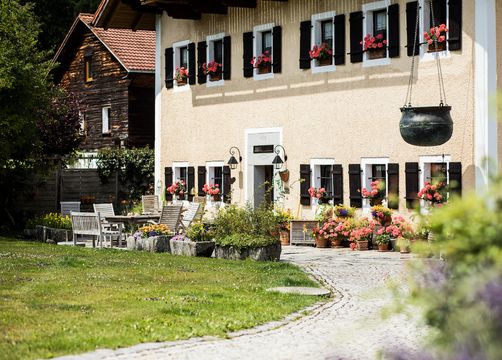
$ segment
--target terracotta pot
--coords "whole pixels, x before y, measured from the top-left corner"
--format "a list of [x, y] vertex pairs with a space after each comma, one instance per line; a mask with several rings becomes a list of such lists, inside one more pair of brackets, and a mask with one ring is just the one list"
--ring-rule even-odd
[[271, 64], [268, 64], [261, 66], [257, 68], [258, 70], [258, 74], [266, 74], [271, 73]]
[[386, 48], [381, 48], [373, 50], [368, 50], [368, 57], [370, 60], [384, 58], [386, 57]]
[[361, 251], [365, 251], [369, 249], [368, 242], [369, 244], [368, 240], [359, 240], [361, 241], [357, 241], [357, 250]]
[[[436, 52], [445, 51], [446, 49], [446, 41], [442, 42], [438, 42], [436, 46], [434, 43], [428, 45], [428, 52]], [[436, 49], [437, 47], [437, 51]]]
[[380, 252], [384, 252], [388, 251], [388, 244], [379, 244], [378, 247], [378, 251]]
[[321, 60], [317, 60], [317, 66], [327, 66], [332, 65], [333, 61], [332, 57], [328, 57], [328, 58]]
[[184, 80], [177, 80], [176, 83], [177, 86], [183, 86], [187, 84], [187, 79], [182, 79]]
[[279, 235], [280, 237], [281, 245], [284, 246], [288, 246], [290, 243], [290, 235], [289, 231], [285, 230], [281, 230]]
[[222, 79], [222, 75], [221, 71], [217, 73], [213, 73], [209, 74], [209, 80], [213, 82], [214, 81], [218, 81]]
[[316, 236], [315, 239], [315, 243], [317, 248], [326, 248], [330, 247], [330, 241], [322, 236]]
[[342, 244], [342, 239], [338, 239], [338, 237], [336, 240], [334, 239], [331, 240], [331, 248], [341, 248], [344, 247], [340, 244]]
[[290, 176], [289, 170], [285, 170], [280, 172], [279, 173], [280, 177], [283, 182], [287, 182], [289, 179], [289, 174]]

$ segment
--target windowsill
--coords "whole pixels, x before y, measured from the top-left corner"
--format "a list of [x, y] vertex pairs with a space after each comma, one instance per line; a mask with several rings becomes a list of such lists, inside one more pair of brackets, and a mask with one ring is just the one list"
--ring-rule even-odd
[[185, 92], [190, 90], [190, 85], [188, 83], [184, 85], [180, 86], [179, 87], [176, 83], [176, 81], [174, 81], [173, 91], [176, 92]]
[[221, 80], [215, 81], [210, 81], [209, 77], [208, 75], [206, 83], [206, 87], [217, 87], [224, 86], [224, 79], [222, 78]]
[[262, 80], [273, 79], [274, 77], [274, 73], [272, 72], [264, 74], [258, 74], [256, 70], [255, 71], [253, 78], [255, 80]]
[[363, 62], [363, 66], [364, 68], [368, 67], [385, 66], [390, 65], [391, 63], [391, 59], [387, 57], [386, 58], [374, 59], [367, 59], [365, 58]]
[[103, 132], [102, 135], [104, 137], [110, 137], [112, 135], [111, 131], [107, 131], [109, 132]]
[[428, 47], [425, 46], [421, 48], [420, 62], [424, 61], [423, 62], [435, 61], [438, 55], [439, 55], [440, 60], [445, 59], [450, 57], [450, 53], [449, 49], [438, 52], [428, 52], [427, 49]]
[[312, 72], [313, 74], [320, 73], [332, 72], [336, 71], [336, 66], [335, 64], [322, 66], [316, 66], [315, 63], [315, 59], [312, 64]]

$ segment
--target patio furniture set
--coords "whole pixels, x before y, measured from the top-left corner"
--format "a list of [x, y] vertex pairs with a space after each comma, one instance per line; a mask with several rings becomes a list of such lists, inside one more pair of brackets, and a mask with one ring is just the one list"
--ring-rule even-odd
[[104, 247], [104, 243], [109, 243], [109, 247], [113, 247], [114, 240], [119, 247], [124, 247], [124, 241], [126, 224], [133, 226], [140, 226], [148, 223], [165, 225], [175, 233], [181, 232], [188, 228], [192, 222], [202, 217], [202, 207], [200, 203], [189, 203], [185, 209], [183, 205], [169, 205], [159, 206], [158, 196], [150, 195], [142, 196], [143, 213], [138, 215], [116, 215], [112, 203], [94, 204], [94, 212], [80, 212], [80, 202], [61, 202], [61, 214], [70, 216], [72, 221], [73, 241], [74, 245], [83, 245], [83, 243], [78, 241], [79, 238], [92, 238], [92, 246], [96, 247], [96, 239], [100, 247]]

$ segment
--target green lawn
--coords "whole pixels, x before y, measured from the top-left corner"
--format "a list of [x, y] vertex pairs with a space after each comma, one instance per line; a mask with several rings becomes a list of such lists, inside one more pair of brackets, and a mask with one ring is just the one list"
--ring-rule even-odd
[[315, 298], [296, 295], [286, 295], [264, 292], [267, 287], [289, 285], [316, 286], [299, 268], [285, 263], [268, 263], [180, 257], [168, 255], [105, 249], [90, 249], [26, 242], [0, 237], [0, 357], [6, 359], [44, 358], [88, 351], [98, 348], [118, 348], [144, 342], [172, 340], [207, 335], [225, 336], [227, 332], [250, 327], [283, 317], [315, 302]]

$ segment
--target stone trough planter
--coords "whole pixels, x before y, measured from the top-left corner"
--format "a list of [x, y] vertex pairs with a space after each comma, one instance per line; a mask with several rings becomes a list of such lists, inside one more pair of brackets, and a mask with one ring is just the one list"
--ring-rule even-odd
[[211, 257], [216, 244], [212, 241], [200, 241], [202, 242], [187, 241], [171, 239], [170, 242], [171, 253], [175, 255], [188, 256]]
[[151, 252], [170, 252], [170, 239], [173, 237], [170, 235], [163, 235], [159, 236], [154, 236], [152, 237], [135, 239], [134, 236], [127, 237], [127, 249], [130, 250], [146, 251]]
[[72, 231], [64, 229], [57, 229], [39, 225], [38, 225], [33, 229], [25, 229], [24, 232], [25, 236], [30, 239], [34, 239], [40, 242], [44, 242], [56, 244], [56, 243], [63, 242], [72, 241], [73, 239]]
[[269, 246], [254, 248], [237, 248], [232, 246], [228, 247], [222, 246], [215, 246], [215, 257], [224, 259], [233, 260], [243, 260], [248, 258], [259, 261], [276, 261], [280, 260], [281, 250], [281, 244], [274, 244]]

